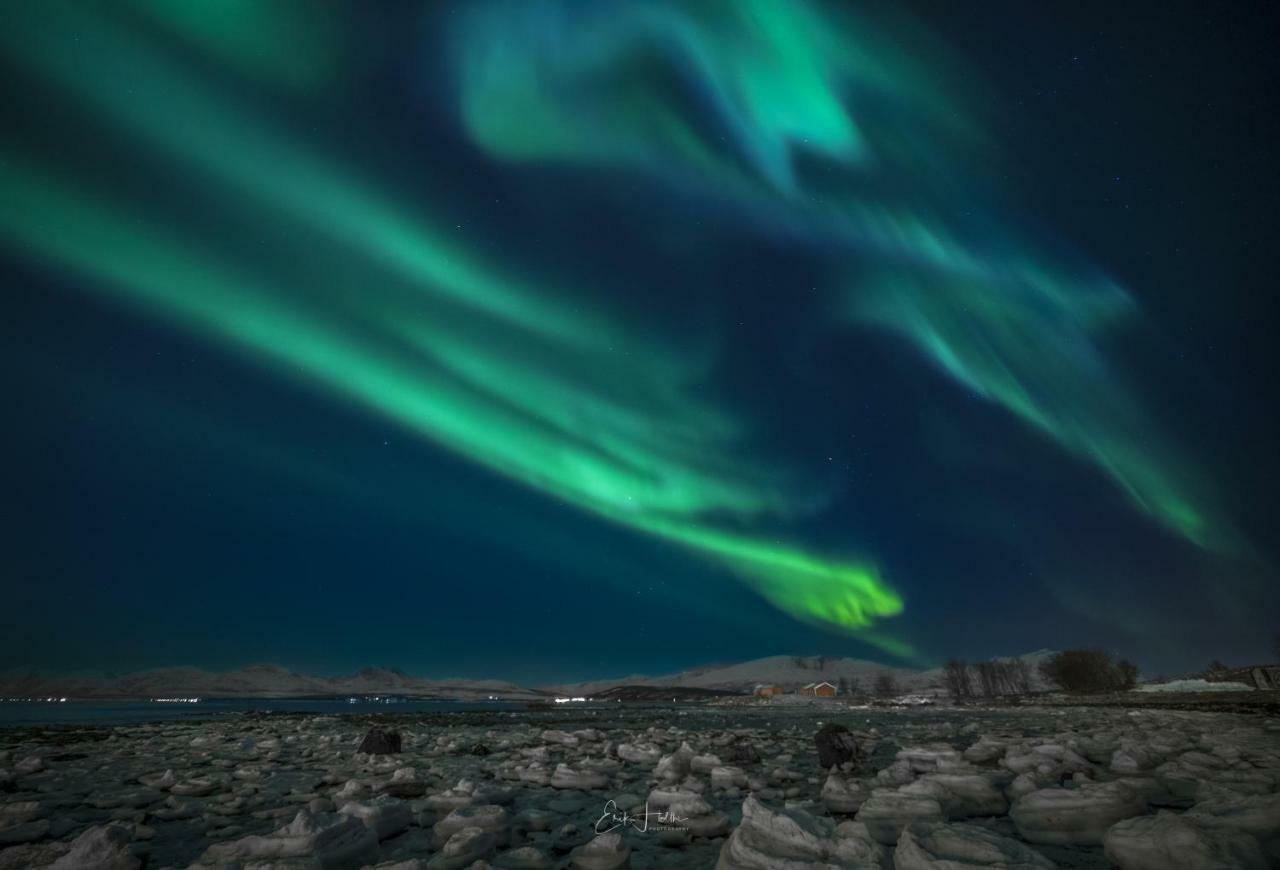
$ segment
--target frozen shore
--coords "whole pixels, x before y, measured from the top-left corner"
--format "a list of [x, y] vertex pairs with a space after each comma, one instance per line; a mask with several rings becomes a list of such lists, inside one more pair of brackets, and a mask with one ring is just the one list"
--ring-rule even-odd
[[607, 704], [532, 710], [377, 715], [254, 715], [114, 726], [24, 727], [0, 730], [0, 867], [222, 867], [583, 868], [956, 867], [1268, 867], [1280, 860], [1280, 720], [1261, 715], [1085, 708], [883, 710], [699, 705], [672, 707]]

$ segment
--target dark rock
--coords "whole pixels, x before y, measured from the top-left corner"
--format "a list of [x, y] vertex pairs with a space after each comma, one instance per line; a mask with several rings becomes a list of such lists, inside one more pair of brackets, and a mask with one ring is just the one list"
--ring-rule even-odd
[[399, 732], [391, 731], [385, 731], [377, 727], [370, 729], [361, 742], [357, 751], [361, 753], [376, 754], [395, 754], [402, 752], [402, 740]]
[[556, 831], [551, 843], [551, 850], [558, 854], [565, 854], [589, 841], [591, 837], [572, 823], [566, 823]]
[[484, 744], [480, 742], [476, 742], [466, 750], [467, 754], [474, 756], [486, 756], [490, 753], [490, 749]]
[[81, 760], [89, 757], [86, 753], [76, 752], [67, 752], [65, 753], [60, 753], [49, 756], [48, 760], [52, 762], [63, 762], [68, 761]]
[[726, 763], [736, 765], [760, 763], [761, 758], [754, 745], [745, 738], [740, 737], [728, 745], [723, 757]]
[[858, 742], [845, 726], [835, 723], [826, 723], [815, 735], [814, 739], [818, 754], [820, 768], [827, 769], [836, 766], [843, 767], [848, 764], [855, 768], [864, 761], [864, 753]]

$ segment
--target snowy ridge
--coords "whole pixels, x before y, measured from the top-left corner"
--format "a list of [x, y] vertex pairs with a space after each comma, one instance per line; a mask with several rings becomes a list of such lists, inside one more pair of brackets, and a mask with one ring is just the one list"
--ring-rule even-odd
[[[890, 666], [868, 660], [817, 656], [773, 656], [734, 664], [698, 668], [662, 676], [630, 676], [549, 687], [550, 691], [573, 695], [590, 695], [620, 685], [687, 687], [749, 692], [758, 684], [778, 685], [791, 692], [809, 683], [825, 681], [840, 686], [842, 680], [868, 693], [879, 675], [886, 673], [892, 676], [899, 691], [923, 694], [944, 694], [943, 668], [919, 669]], [[1033, 683], [1038, 689], [1043, 687], [1037, 666], [1054, 653], [1049, 650], [1039, 650], [1016, 657], [1030, 663]]]

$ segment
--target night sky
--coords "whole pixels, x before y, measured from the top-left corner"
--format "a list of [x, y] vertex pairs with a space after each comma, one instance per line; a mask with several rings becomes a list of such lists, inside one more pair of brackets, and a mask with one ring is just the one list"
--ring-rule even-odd
[[1267, 4], [906, 4], [876, 11], [788, 0], [339, 4], [122, 0], [114, 4], [4, 3], [0, 226], [7, 485], [0, 668], [117, 671], [182, 663], [222, 669], [263, 661], [324, 674], [380, 663], [427, 676], [501, 677], [529, 683], [643, 673], [784, 653], [847, 655], [915, 665], [1088, 644], [1132, 657], [1150, 674], [1264, 660], [1280, 621], [1275, 572], [1280, 508], [1276, 413], [1277, 56]]

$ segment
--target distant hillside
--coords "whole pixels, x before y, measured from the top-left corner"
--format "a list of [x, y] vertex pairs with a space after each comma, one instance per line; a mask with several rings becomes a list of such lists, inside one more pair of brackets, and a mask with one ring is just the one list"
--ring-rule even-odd
[[[791, 691], [811, 682], [828, 681], [840, 686], [842, 680], [869, 692], [880, 673], [891, 673], [901, 693], [944, 694], [942, 669], [894, 668], [865, 660], [827, 657], [774, 656], [741, 663], [713, 665], [662, 676], [631, 676], [533, 689], [502, 681], [456, 679], [434, 680], [410, 676], [396, 669], [367, 668], [347, 676], [326, 677], [301, 674], [275, 665], [255, 665], [221, 673], [188, 667], [161, 668], [116, 676], [54, 675], [29, 671], [0, 671], [0, 697], [137, 698], [199, 697], [204, 698], [308, 698], [382, 695], [459, 700], [538, 700], [550, 695], [662, 700], [724, 694], [750, 693], [757, 684], [770, 683]], [[1030, 662], [1033, 681], [1039, 686], [1038, 664], [1053, 653], [1043, 650], [1019, 657]]]
[[[942, 668], [924, 670], [890, 666], [859, 659], [826, 657], [773, 656], [740, 663], [699, 668], [662, 676], [630, 676], [552, 687], [548, 690], [564, 695], [598, 696], [615, 687], [681, 687], [724, 690], [732, 692], [750, 692], [757, 684], [768, 683], [792, 691], [809, 683], [827, 681], [839, 686], [841, 679], [861, 687], [864, 692], [870, 691], [876, 678], [885, 671], [892, 675], [900, 691], [922, 694], [944, 694]], [[1043, 688], [1037, 665], [1052, 654], [1050, 650], [1041, 650], [1017, 657], [1031, 664], [1033, 684], [1038, 688]]]
[[233, 698], [344, 697], [362, 695], [397, 695], [425, 698], [480, 700], [492, 697], [503, 699], [536, 699], [545, 697], [542, 693], [507, 682], [491, 680], [431, 680], [408, 676], [398, 671], [384, 668], [367, 668], [348, 676], [322, 677], [299, 674], [274, 665], [255, 665], [228, 672], [214, 672], [184, 667], [165, 668], [138, 672], [116, 677], [91, 677], [7, 672], [0, 675], [0, 697], [143, 698], [172, 697]]
[[730, 690], [672, 686], [620, 685], [592, 695], [594, 700], [650, 701], [658, 702], [669, 701], [691, 701], [709, 698], [741, 695], [742, 693]]

